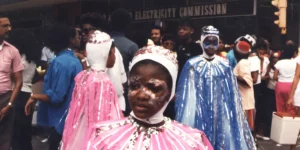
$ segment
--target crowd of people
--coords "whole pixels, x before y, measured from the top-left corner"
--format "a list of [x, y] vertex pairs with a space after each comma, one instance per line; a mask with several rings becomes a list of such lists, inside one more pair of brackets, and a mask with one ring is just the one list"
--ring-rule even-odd
[[[65, 24], [54, 24], [48, 30], [43, 45], [39, 45], [39, 40], [33, 32], [25, 29], [12, 29], [8, 16], [0, 16], [0, 150], [32, 150], [32, 123], [33, 113], [37, 103], [37, 125], [50, 128], [48, 142], [50, 150], [71, 150], [78, 149], [86, 150], [155, 149], [240, 150], [253, 150], [257, 149], [256, 139], [270, 140], [271, 125], [273, 112], [279, 112], [288, 114], [292, 116], [300, 115], [300, 89], [298, 85], [300, 77], [300, 59], [297, 46], [291, 41], [287, 41], [282, 50], [272, 51], [268, 40], [248, 34], [240, 36], [231, 46], [225, 45], [218, 29], [211, 25], [201, 27], [201, 36], [196, 43], [192, 38], [196, 28], [190, 18], [181, 18], [179, 22], [176, 36], [166, 32], [163, 26], [155, 26], [146, 34], [139, 34], [134, 38], [130, 39], [125, 36], [125, 32], [131, 20], [130, 14], [124, 10], [116, 10], [112, 15], [109, 22], [98, 13], [88, 13], [81, 16], [80, 25], [71, 27]], [[43, 82], [42, 93], [32, 93], [32, 85], [37, 82]], [[294, 144], [290, 149], [296, 149]]]

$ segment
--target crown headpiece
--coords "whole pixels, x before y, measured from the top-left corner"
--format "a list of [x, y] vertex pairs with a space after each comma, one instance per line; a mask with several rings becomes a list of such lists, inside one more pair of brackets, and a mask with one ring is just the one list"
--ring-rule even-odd
[[134, 56], [133, 60], [134, 60], [138, 57], [144, 57], [141, 55], [145, 55], [145, 58], [150, 57], [155, 57], [159, 56], [160, 57], [165, 57], [163, 58], [167, 59], [173, 63], [177, 66], [178, 66], [178, 63], [176, 54], [175, 54], [171, 51], [160, 46], [148, 46], [144, 47], [137, 51]]
[[202, 28], [202, 35], [207, 35], [211, 34], [215, 35], [219, 35], [219, 33], [218, 29], [217, 29], [211, 25], [207, 26], [206, 26]]

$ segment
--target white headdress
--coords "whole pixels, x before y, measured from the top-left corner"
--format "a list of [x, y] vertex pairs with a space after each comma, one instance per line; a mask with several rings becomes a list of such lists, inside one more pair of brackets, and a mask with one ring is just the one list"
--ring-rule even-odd
[[[178, 71], [178, 65], [176, 57], [176, 55], [172, 52], [171, 51], [159, 46], [149, 46], [141, 49], [136, 53], [129, 67], [130, 71], [138, 62], [145, 60], [151, 60], [156, 62], [160, 64], [166, 68], [170, 74], [172, 78], [172, 88], [170, 97], [169, 101], [174, 97], [175, 93], [176, 84]], [[136, 117], [132, 111], [131, 115], [132, 115], [137, 119], [147, 123], [152, 124], [160, 123], [163, 119], [164, 118], [163, 114], [168, 104], [167, 102], [164, 107], [161, 110], [151, 117], [147, 119], [141, 119]]]
[[107, 33], [103, 32], [97, 30], [90, 36], [86, 46], [87, 58], [90, 65], [92, 69], [99, 70], [105, 70], [108, 57], [111, 47], [113, 41], [109, 35]]
[[255, 46], [256, 42], [256, 39], [253, 37], [247, 34], [247, 35], [239, 37], [235, 42], [235, 51], [236, 49], [239, 53], [246, 54], [251, 52], [251, 48]]
[[201, 43], [200, 44], [203, 50], [203, 57], [208, 58], [206, 59], [211, 59], [215, 57], [216, 56], [208, 56], [204, 50], [204, 45], [203, 43], [206, 37], [211, 36], [213, 36], [217, 38], [219, 43], [219, 33], [218, 29], [217, 29], [214, 27], [210, 25], [211, 26], [206, 26], [202, 28], [202, 33], [200, 39]]

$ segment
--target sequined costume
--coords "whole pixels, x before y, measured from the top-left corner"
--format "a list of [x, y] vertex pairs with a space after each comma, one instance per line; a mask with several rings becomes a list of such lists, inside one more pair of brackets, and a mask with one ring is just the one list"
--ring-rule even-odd
[[96, 126], [98, 130], [92, 135], [95, 137], [94, 142], [90, 143], [89, 150], [124, 150], [145, 150], [149, 149], [156, 150], [194, 150], [212, 150], [210, 143], [203, 132], [173, 121], [168, 118], [164, 118], [165, 124], [159, 127], [145, 128], [137, 123], [134, 118], [131, 116], [123, 120], [116, 121], [112, 121], [108, 123], [103, 123]]
[[[90, 48], [89, 44], [87, 47], [88, 59], [91, 63], [91, 69], [85, 70], [78, 74], [75, 79], [75, 87], [73, 93], [68, 115], [66, 121], [64, 129], [61, 150], [82, 150], [86, 149], [88, 138], [88, 130], [96, 124], [103, 121], [119, 119], [123, 117], [119, 104], [118, 98], [114, 87], [112, 82], [109, 78], [107, 74], [105, 73], [107, 57], [111, 45], [111, 41], [110, 43], [102, 43], [102, 45], [96, 45], [96, 47], [100, 47], [101, 51], [96, 49]], [[101, 41], [108, 41], [107, 39], [109, 38], [107, 34], [95, 31], [95, 38]], [[89, 54], [93, 54], [94, 56], [98, 56], [98, 60], [94, 62], [90, 60]], [[109, 48], [107, 45], [105, 48], [105, 44], [109, 45]], [[106, 57], [100, 57], [104, 55], [106, 55]]]
[[[179, 79], [176, 94], [175, 106], [176, 118], [177, 121], [192, 127], [197, 128], [205, 133], [212, 144], [215, 150], [251, 150], [256, 149], [255, 143], [248, 125], [241, 103], [241, 98], [239, 94], [235, 77], [227, 60], [219, 56], [215, 55], [208, 60], [207, 57], [205, 54], [190, 59], [185, 65]], [[214, 36], [216, 34], [210, 34], [210, 36]]]
[[[212, 150], [213, 148], [203, 132], [171, 120], [163, 116], [163, 113], [168, 103], [166, 103], [165, 106], [154, 115], [148, 119], [141, 119], [135, 116], [133, 112], [131, 114], [128, 118], [116, 121], [109, 121], [97, 124], [91, 133], [91, 140], [88, 145], [88, 150], [159, 150]], [[151, 47], [144, 48], [138, 51], [131, 64], [131, 67], [140, 61], [149, 59], [154, 61], [167, 68], [172, 77], [173, 85], [171, 95], [169, 101], [172, 99], [175, 93], [175, 82], [177, 78], [178, 67], [177, 64], [176, 56], [170, 51], [157, 46]], [[152, 124], [162, 123], [164, 120], [164, 124], [156, 127], [145, 127], [143, 123]]]

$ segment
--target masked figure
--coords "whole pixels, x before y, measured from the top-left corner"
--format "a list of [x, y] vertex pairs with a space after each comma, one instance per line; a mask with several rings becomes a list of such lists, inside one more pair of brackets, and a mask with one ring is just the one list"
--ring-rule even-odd
[[68, 115], [66, 121], [63, 136], [62, 144], [61, 149], [64, 150], [86, 149], [88, 138], [87, 134], [90, 128], [94, 126], [95, 124], [103, 121], [119, 119], [123, 117], [119, 104], [118, 98], [114, 87], [112, 82], [108, 76], [105, 72], [106, 68], [110, 68], [114, 66], [115, 61], [115, 57], [113, 41], [108, 34], [99, 31], [95, 31], [90, 38], [87, 44], [86, 48], [87, 54], [87, 58], [91, 68], [83, 71], [76, 76], [75, 81], [75, 85]]
[[238, 89], [236, 79], [227, 60], [221, 57], [216, 55], [219, 41], [219, 31], [212, 26], [207, 26], [202, 28], [201, 45], [204, 51], [203, 55], [198, 56], [191, 59], [186, 63], [180, 76], [177, 89], [176, 96], [175, 113], [176, 111], [176, 120], [189, 126], [197, 128], [205, 132], [213, 146], [214, 150], [251, 150], [256, 149], [255, 143], [250, 130], [249, 126], [245, 117], [241, 102], [241, 98]]
[[190, 150], [194, 149], [199, 150], [213, 150], [210, 143], [203, 132], [175, 122], [168, 118], [163, 116], [163, 113], [169, 102], [174, 97], [175, 91], [175, 85], [177, 77], [178, 67], [176, 57], [172, 52], [161, 47], [155, 46], [150, 46], [141, 49], [136, 53], [130, 65], [129, 86], [129, 100], [132, 110], [131, 115], [125, 119], [114, 121], [109, 121], [97, 124], [90, 134], [91, 138], [88, 149], [91, 150], [141, 150], [145, 149], [154, 150]]

